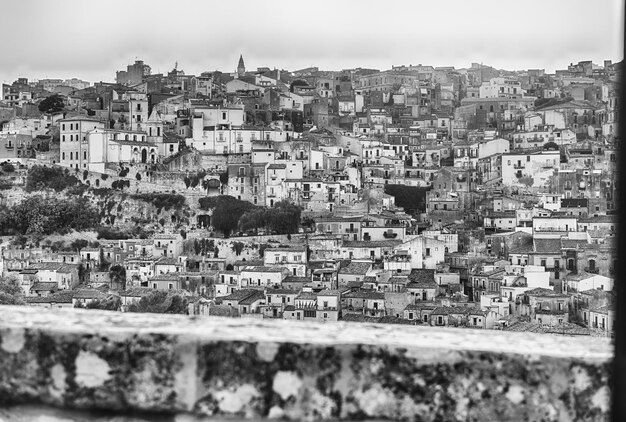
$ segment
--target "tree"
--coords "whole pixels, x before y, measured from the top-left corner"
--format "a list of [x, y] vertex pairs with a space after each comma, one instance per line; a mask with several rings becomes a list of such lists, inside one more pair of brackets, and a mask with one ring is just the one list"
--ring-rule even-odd
[[126, 279], [126, 271], [124, 266], [118, 264], [112, 265], [109, 269], [109, 277], [112, 284], [116, 284], [124, 286]]
[[288, 234], [297, 232], [300, 224], [301, 208], [287, 201], [279, 201], [272, 209], [258, 208], [253, 209], [245, 213], [240, 219], [239, 224], [239, 228], [244, 231], [262, 228], [267, 228], [280, 234]]
[[25, 305], [24, 292], [17, 279], [13, 277], [2, 277], [0, 280], [0, 304], [9, 305]]
[[89, 246], [89, 241], [84, 239], [77, 239], [72, 242], [70, 246], [73, 251], [79, 251], [88, 246]]
[[13, 164], [9, 162], [6, 162], [2, 164], [2, 171], [6, 173], [11, 173], [15, 171], [15, 168]]
[[70, 175], [67, 169], [62, 169], [58, 167], [50, 167], [35, 165], [29, 169], [26, 180], [25, 190], [28, 192], [38, 191], [46, 189], [52, 189], [57, 192], [74, 186], [81, 185], [79, 179], [72, 175]]
[[111, 264], [107, 261], [105, 257], [103, 248], [99, 248], [99, 269], [102, 273], [110, 269]]
[[175, 314], [187, 314], [188, 302], [186, 298], [179, 294], [166, 291], [154, 291], [143, 297], [137, 302], [131, 304], [128, 308], [128, 312], [158, 313]]
[[41, 101], [38, 107], [40, 112], [47, 113], [55, 113], [63, 110], [65, 106], [64, 102], [60, 95], [57, 94], [53, 94]]
[[244, 244], [241, 242], [234, 242], [231, 248], [236, 254], [238, 256], [240, 255], [244, 248]]
[[267, 248], [271, 248], [271, 246], [269, 244], [265, 243], [259, 245], [259, 257], [262, 258], [264, 257], [264, 253]]
[[425, 200], [427, 188], [408, 186], [391, 184], [387, 184], [384, 189], [385, 193], [394, 196], [396, 205], [403, 208], [408, 213], [412, 213], [425, 212]]
[[248, 202], [239, 200], [231, 196], [221, 195], [222, 196], [200, 198], [199, 202], [202, 210], [206, 210], [213, 209], [212, 222], [213, 227], [217, 230], [223, 232], [225, 237], [229, 236], [231, 232], [238, 228], [240, 217], [246, 212], [258, 208]]
[[219, 179], [221, 184], [223, 185], [227, 185], [228, 183], [228, 172], [226, 171], [224, 172], [219, 174]]
[[292, 82], [290, 86], [290, 92], [294, 93], [294, 87], [299, 86], [308, 86], [308, 84], [305, 80], [297, 79]]
[[85, 307], [87, 309], [92, 309], [107, 310], [116, 311], [120, 310], [121, 306], [121, 299], [117, 296], [112, 295], [102, 300], [97, 299], [92, 301], [86, 304]]

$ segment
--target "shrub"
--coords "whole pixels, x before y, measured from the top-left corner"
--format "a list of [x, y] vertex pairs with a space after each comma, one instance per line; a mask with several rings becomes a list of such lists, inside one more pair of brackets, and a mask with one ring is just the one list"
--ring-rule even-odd
[[7, 173], [11, 173], [15, 171], [15, 168], [13, 164], [9, 162], [6, 162], [2, 164], [1, 168], [3, 172]]
[[47, 189], [52, 189], [59, 192], [70, 187], [80, 185], [80, 181], [74, 176], [69, 174], [66, 168], [65, 171], [59, 167], [49, 167], [36, 165], [30, 168], [27, 176], [25, 190], [29, 192], [37, 191]]
[[157, 209], [162, 208], [168, 210], [172, 208], [178, 210], [182, 208], [185, 204], [185, 196], [177, 194], [161, 193], [146, 193], [144, 194], [132, 194], [131, 198], [141, 201], [149, 203], [156, 207]]

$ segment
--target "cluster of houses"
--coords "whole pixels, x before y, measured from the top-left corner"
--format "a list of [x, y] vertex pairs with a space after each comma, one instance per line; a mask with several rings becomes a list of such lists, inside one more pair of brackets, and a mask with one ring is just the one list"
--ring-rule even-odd
[[[188, 75], [176, 66], [170, 73], [154, 75], [142, 60], [117, 73], [116, 82], [90, 84], [77, 80], [18, 81], [2, 87], [0, 102], [0, 161], [55, 164], [90, 174], [106, 174], [127, 166], [184, 177], [199, 170], [217, 186], [208, 195], [228, 195], [260, 206], [273, 207], [282, 200], [297, 204], [315, 223], [312, 231], [259, 253], [259, 241], [245, 245], [257, 254], [247, 261], [185, 253], [181, 236], [160, 234], [151, 239], [105, 241], [98, 247], [65, 254], [35, 249], [4, 249], [3, 273], [16, 273], [31, 304], [42, 306], [73, 306], [115, 291], [128, 303], [155, 289], [181, 292], [189, 297], [190, 312], [264, 318], [370, 321], [544, 331], [576, 334], [611, 333], [614, 318], [615, 214], [617, 199], [617, 82], [622, 63], [580, 61], [550, 75], [541, 69], [512, 72], [477, 64], [465, 69], [417, 65], [397, 66], [385, 71], [359, 68], [332, 72], [309, 68], [292, 72], [262, 68], [249, 72], [240, 56], [236, 71]], [[418, 210], [404, 210], [387, 190], [391, 184], [424, 189], [425, 197]], [[37, 103], [54, 93], [63, 97], [66, 108], [56, 113], [39, 113]], [[103, 260], [125, 268], [125, 280], [113, 280], [106, 271], [98, 272]], [[85, 268], [90, 288], [74, 290], [86, 284]]]

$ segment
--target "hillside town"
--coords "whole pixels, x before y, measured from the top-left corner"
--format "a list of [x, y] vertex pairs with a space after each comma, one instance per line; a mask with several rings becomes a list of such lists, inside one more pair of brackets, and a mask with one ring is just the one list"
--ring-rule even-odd
[[130, 312], [157, 312], [249, 318], [390, 323], [612, 337], [615, 312], [616, 227], [619, 84], [622, 63], [583, 61], [567, 64], [551, 75], [543, 69], [508, 71], [473, 62], [468, 68], [396, 65], [386, 70], [360, 68], [327, 71], [314, 67], [292, 71], [266, 67], [249, 69], [242, 54], [233, 60], [233, 70], [188, 74], [176, 63], [169, 72], [155, 74], [148, 63], [138, 60], [115, 73], [114, 82], [91, 82], [78, 79], [19, 79], [3, 86], [0, 101], [0, 208], [1, 264], [0, 302], [50, 308], [83, 308]]

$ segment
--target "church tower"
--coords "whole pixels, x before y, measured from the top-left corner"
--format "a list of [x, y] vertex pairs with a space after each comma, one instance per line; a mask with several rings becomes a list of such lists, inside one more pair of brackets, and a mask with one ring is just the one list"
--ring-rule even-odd
[[245, 76], [245, 68], [244, 61], [242, 55], [240, 55], [240, 57], [237, 68], [237, 73], [239, 78]]

